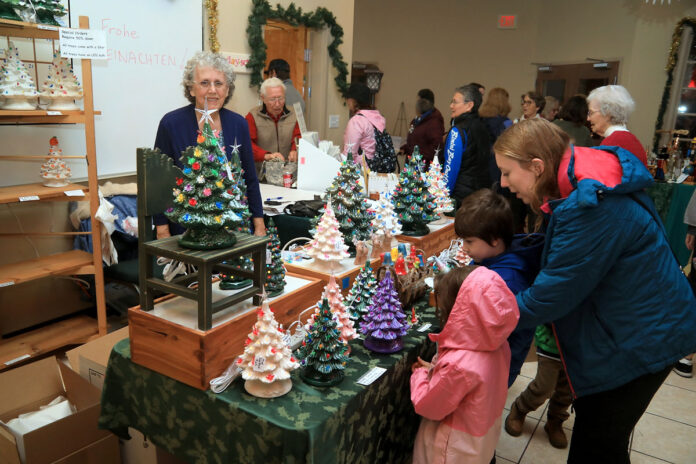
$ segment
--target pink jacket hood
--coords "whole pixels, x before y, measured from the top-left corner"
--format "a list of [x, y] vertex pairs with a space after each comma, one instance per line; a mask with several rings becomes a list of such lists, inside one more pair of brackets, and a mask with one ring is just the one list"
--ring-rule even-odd
[[507, 338], [517, 325], [519, 314], [515, 298], [503, 280], [497, 273], [484, 267], [477, 267], [464, 281], [458, 293], [456, 301], [443, 330], [438, 334], [431, 334], [430, 339], [438, 344], [440, 350], [448, 348], [455, 349], [463, 349], [475, 351], [494, 351], [498, 349], [506, 342]]

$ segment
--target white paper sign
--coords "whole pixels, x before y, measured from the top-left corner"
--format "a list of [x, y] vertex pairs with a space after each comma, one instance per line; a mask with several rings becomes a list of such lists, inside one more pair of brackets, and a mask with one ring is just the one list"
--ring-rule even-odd
[[58, 116], [62, 115], [62, 112], [60, 111], [48, 111], [45, 113], [49, 116]]
[[363, 385], [369, 385], [386, 372], [385, 368], [378, 367], [374, 367], [358, 379], [356, 383]]
[[67, 58], [86, 59], [96, 59], [107, 60], [106, 32], [98, 30], [60, 28], [60, 51], [61, 57]]
[[40, 199], [39, 196], [35, 195], [31, 195], [29, 196], [22, 196], [18, 198], [20, 202], [29, 201], [37, 201]]
[[227, 59], [227, 60], [232, 66], [235, 73], [247, 74], [251, 74], [251, 69], [247, 68], [246, 66], [250, 59], [251, 54], [246, 54], [227, 52], [222, 51], [220, 54]]
[[253, 370], [257, 372], [264, 372], [263, 368], [265, 364], [266, 360], [265, 357], [261, 356], [254, 356]]
[[66, 196], [85, 196], [84, 192], [80, 189], [75, 189], [77, 190], [72, 190], [66, 191], [64, 192]]
[[428, 330], [432, 325], [431, 323], [426, 323], [417, 329], [418, 332], [424, 332]]

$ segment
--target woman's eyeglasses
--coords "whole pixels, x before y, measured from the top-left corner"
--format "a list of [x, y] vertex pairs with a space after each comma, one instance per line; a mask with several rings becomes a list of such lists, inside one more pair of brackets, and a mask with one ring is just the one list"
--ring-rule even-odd
[[206, 80], [199, 82], [194, 82], [198, 85], [203, 88], [208, 89], [212, 86], [215, 90], [218, 90], [223, 88], [227, 86], [228, 85], [224, 82], [220, 81], [210, 81]]
[[272, 98], [267, 98], [263, 99], [267, 102], [272, 103], [278, 103], [283, 102], [285, 101], [285, 97], [274, 97]]

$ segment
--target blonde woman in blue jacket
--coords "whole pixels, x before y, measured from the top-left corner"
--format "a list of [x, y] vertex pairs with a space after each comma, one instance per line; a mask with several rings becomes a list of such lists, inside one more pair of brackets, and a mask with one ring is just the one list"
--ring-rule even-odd
[[575, 421], [567, 463], [629, 463], [628, 442], [631, 432], [676, 361], [686, 354], [696, 351], [696, 300], [670, 249], [662, 225], [651, 201], [643, 190], [652, 183], [652, 177], [639, 160], [629, 152], [617, 147], [582, 148], [570, 145], [568, 136], [556, 126], [542, 119], [533, 119], [513, 126], [501, 135], [494, 146], [496, 161], [501, 171], [501, 183], [548, 220], [541, 270], [532, 286], [516, 295], [520, 313], [519, 328], [532, 327], [552, 321], [560, 354], [574, 398]]

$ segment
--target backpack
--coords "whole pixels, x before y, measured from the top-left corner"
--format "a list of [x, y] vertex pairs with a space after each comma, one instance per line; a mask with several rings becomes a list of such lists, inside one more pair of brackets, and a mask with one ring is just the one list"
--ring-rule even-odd
[[392, 138], [385, 128], [385, 131], [380, 131], [371, 123], [373, 127], [375, 144], [375, 151], [373, 159], [365, 158], [367, 164], [371, 171], [379, 173], [394, 173], [396, 169], [396, 155], [394, 149]]

